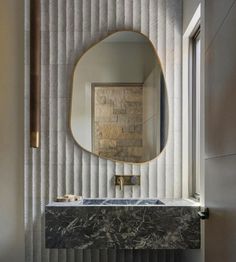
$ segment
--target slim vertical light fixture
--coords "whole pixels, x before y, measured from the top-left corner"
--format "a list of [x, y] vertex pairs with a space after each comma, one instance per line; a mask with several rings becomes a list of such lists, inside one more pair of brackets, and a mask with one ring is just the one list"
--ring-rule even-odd
[[40, 144], [40, 87], [41, 83], [40, 79], [41, 75], [41, 24], [40, 0], [31, 0], [30, 3], [30, 146], [34, 148], [38, 148]]

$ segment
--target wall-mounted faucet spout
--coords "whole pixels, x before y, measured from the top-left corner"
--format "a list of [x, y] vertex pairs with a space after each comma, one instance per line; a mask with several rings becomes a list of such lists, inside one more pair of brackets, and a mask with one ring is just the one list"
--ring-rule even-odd
[[120, 186], [120, 190], [123, 191], [124, 185], [124, 178], [122, 176], [118, 178], [118, 182]]
[[140, 185], [140, 176], [134, 175], [115, 175], [115, 185], [116, 185], [120, 186], [120, 190], [123, 190], [125, 185], [133, 186], [136, 185]]

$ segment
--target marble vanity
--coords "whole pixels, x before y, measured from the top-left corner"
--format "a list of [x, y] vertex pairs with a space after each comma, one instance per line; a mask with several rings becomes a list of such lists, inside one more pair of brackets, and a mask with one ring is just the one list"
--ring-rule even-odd
[[109, 248], [120, 249], [196, 249], [200, 248], [200, 220], [198, 216], [199, 204], [191, 200], [151, 199], [84, 199], [79, 201], [62, 203], [54, 202], [46, 206], [45, 215], [45, 226], [46, 248], [109, 249]]

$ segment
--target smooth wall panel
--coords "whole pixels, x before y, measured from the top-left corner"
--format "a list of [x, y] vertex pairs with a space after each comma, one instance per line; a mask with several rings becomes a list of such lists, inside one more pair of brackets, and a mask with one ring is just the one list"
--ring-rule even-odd
[[[205, 203], [210, 211], [210, 219], [205, 222], [205, 261], [213, 261], [217, 262], [224, 261], [234, 261], [236, 254], [235, 248], [236, 242], [236, 218], [236, 210], [235, 206], [236, 198], [235, 190], [236, 178], [235, 172], [236, 168], [236, 131], [235, 114], [236, 108], [235, 99], [236, 95], [235, 86], [235, 70], [236, 66], [235, 59], [236, 52], [235, 48], [236, 42], [235, 32], [236, 14], [236, 1], [225, 1], [224, 5], [219, 1], [214, 1], [210, 3], [206, 2], [206, 41], [208, 45], [206, 52], [205, 66], [206, 70], [205, 75], [205, 92], [206, 137], [205, 141], [206, 147], [205, 172]], [[222, 21], [215, 22], [216, 16]]]
[[226, 16], [229, 14], [230, 10], [235, 2], [235, 0], [223, 0], [225, 1], [220, 0], [216, 0], [214, 1], [205, 1], [205, 13], [207, 14], [211, 14], [205, 16], [206, 21], [205, 22], [207, 25], [205, 29], [206, 41], [206, 50], [210, 49], [210, 45], [214, 40], [214, 38], [222, 25]]
[[[87, 250], [81, 251], [67, 250], [45, 250], [44, 245], [44, 206], [58, 196], [67, 193], [73, 193], [87, 197], [164, 197], [168, 196], [181, 197], [181, 158], [180, 151], [181, 139], [179, 127], [181, 123], [179, 112], [182, 106], [179, 102], [181, 89], [181, 59], [182, 0], [176, 0], [51, 0], [41, 0], [41, 36], [42, 80], [41, 87], [41, 129], [42, 145], [40, 149], [29, 150], [29, 145], [25, 143], [25, 190], [27, 191], [25, 200], [26, 256], [28, 262], [35, 261], [79, 261], [83, 262], [90, 261], [175, 261], [175, 252], [165, 251], [127, 251]], [[81, 55], [92, 45], [113, 31], [124, 30], [125, 28], [143, 33], [150, 38], [160, 57], [166, 79], [170, 106], [170, 115], [169, 120], [170, 134], [165, 151], [156, 159], [148, 163], [137, 165], [119, 163], [102, 159], [85, 151], [74, 141], [69, 126], [71, 94], [71, 81], [74, 65]], [[114, 185], [114, 174], [132, 174], [141, 175], [141, 187], [125, 187], [124, 192]], [[26, 79], [28, 79], [29, 69], [28, 61], [29, 53], [29, 0], [26, 0], [25, 11], [25, 36], [27, 44], [25, 48], [25, 69]], [[25, 114], [26, 124], [29, 119], [29, 96], [25, 95]], [[25, 138], [27, 139], [29, 132], [29, 126], [25, 124]], [[26, 81], [25, 94], [29, 94], [29, 81]]]
[[[193, 15], [201, 1], [202, 0], [183, 0], [183, 34], [184, 34]], [[219, 0], [218, 2], [220, 2]]]
[[235, 248], [236, 244], [236, 209], [235, 202], [236, 200], [235, 193], [236, 175], [235, 177], [236, 163], [236, 155], [230, 156], [209, 159], [205, 161], [206, 177], [205, 186], [207, 189], [205, 195], [207, 207], [210, 209], [210, 219], [205, 222], [205, 239], [206, 261], [212, 261], [216, 262], [227, 261], [234, 261], [236, 256], [236, 252]]
[[[206, 127], [206, 157], [209, 158], [216, 156], [232, 154], [236, 153], [236, 123], [235, 119], [236, 105], [235, 101], [236, 93], [235, 82], [236, 84], [236, 73], [235, 75], [236, 61], [234, 58], [236, 54], [235, 48], [236, 44], [235, 28], [236, 20], [236, 3], [232, 8], [211, 45], [206, 54], [206, 93], [205, 97], [206, 121], [205, 123]], [[206, 24], [206, 28], [210, 27], [211, 22], [210, 21]]]

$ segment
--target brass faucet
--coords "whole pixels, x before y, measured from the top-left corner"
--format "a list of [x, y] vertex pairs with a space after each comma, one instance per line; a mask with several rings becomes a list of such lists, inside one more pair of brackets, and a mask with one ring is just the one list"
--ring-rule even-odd
[[136, 185], [140, 185], [140, 176], [136, 175], [115, 175], [115, 185], [118, 185], [120, 188], [120, 190], [123, 190], [125, 185], [133, 186]]
[[118, 182], [120, 186], [120, 190], [123, 191], [124, 187], [124, 178], [125, 177], [121, 176], [119, 177], [118, 178]]

